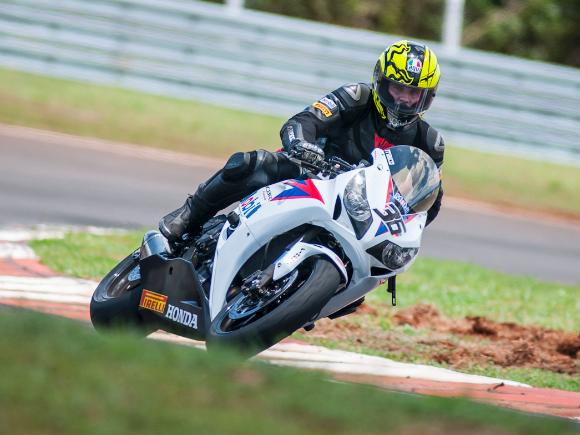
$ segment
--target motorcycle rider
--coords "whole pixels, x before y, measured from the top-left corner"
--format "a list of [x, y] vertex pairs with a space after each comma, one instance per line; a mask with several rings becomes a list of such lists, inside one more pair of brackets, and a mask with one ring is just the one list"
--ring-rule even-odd
[[[440, 168], [443, 162], [444, 142], [439, 133], [420, 117], [430, 106], [435, 96], [440, 76], [440, 70], [435, 53], [425, 45], [407, 40], [401, 40], [387, 47], [376, 63], [371, 83], [357, 83], [344, 85], [317, 101], [289, 119], [282, 127], [280, 133], [284, 150], [293, 152], [302, 160], [313, 163], [321, 160], [327, 155], [335, 155], [353, 164], [368, 160], [374, 147], [385, 149], [397, 145], [412, 145], [425, 151]], [[199, 233], [203, 224], [219, 211], [264, 186], [288, 179], [299, 178], [302, 172], [300, 166], [290, 160], [285, 153], [258, 150], [249, 152], [237, 152], [230, 157], [223, 168], [199, 186], [195, 194], [188, 197], [184, 205], [163, 217], [158, 225], [161, 232], [171, 243]], [[434, 205], [428, 210], [427, 224], [433, 221], [439, 212], [443, 192], [441, 188]]]

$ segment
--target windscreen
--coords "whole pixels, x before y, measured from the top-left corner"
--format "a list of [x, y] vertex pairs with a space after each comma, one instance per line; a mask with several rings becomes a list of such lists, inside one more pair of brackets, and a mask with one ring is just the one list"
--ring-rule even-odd
[[384, 150], [390, 169], [395, 188], [393, 198], [399, 202], [405, 214], [410, 214], [426, 211], [434, 204], [440, 188], [440, 180], [439, 171], [433, 160], [423, 151], [418, 148], [404, 145], [400, 145]]

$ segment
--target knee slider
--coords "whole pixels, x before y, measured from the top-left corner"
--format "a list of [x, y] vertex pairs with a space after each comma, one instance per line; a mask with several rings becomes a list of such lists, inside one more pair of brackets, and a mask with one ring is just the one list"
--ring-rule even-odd
[[223, 169], [223, 179], [230, 181], [236, 181], [250, 174], [255, 166], [256, 159], [255, 152], [243, 153], [245, 152], [237, 152], [230, 157]]

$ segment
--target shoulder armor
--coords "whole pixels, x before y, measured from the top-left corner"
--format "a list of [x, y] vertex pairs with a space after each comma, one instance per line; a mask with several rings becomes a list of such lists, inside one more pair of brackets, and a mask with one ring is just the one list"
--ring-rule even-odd
[[369, 85], [365, 83], [349, 83], [351, 84], [346, 84], [334, 91], [337, 96], [344, 104], [346, 108], [357, 108], [368, 104], [371, 94], [371, 89]]
[[312, 114], [325, 125], [329, 125], [341, 120], [348, 123], [357, 117], [361, 112], [367, 108], [370, 100], [371, 90], [368, 84], [362, 83], [354, 83], [342, 86], [316, 101], [304, 110]]
[[443, 158], [445, 145], [442, 136], [439, 131], [432, 127], [424, 121], [427, 129], [425, 137], [426, 147], [430, 156], [431, 156], [437, 165], [437, 166], [441, 166], [443, 162]]

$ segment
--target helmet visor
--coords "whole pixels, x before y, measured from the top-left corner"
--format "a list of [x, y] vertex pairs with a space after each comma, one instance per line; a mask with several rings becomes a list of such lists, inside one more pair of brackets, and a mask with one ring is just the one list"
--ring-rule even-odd
[[404, 84], [384, 76], [380, 76], [376, 84], [376, 92], [381, 103], [388, 109], [398, 115], [417, 115], [427, 110], [430, 106], [436, 89], [422, 88]]

